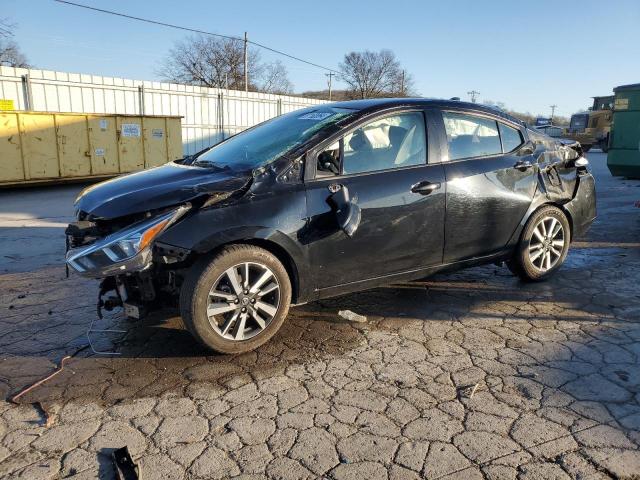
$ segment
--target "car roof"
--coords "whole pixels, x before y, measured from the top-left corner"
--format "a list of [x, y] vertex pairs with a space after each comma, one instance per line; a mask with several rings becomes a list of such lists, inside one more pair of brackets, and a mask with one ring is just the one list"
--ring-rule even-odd
[[470, 110], [499, 116], [518, 124], [523, 124], [520, 120], [494, 106], [455, 100], [451, 100], [427, 98], [408, 98], [401, 97], [397, 98], [382, 98], [342, 101], [330, 103], [325, 105], [331, 107], [352, 109], [362, 111], [372, 112], [387, 108], [407, 106], [429, 106], [439, 108], [449, 108]]

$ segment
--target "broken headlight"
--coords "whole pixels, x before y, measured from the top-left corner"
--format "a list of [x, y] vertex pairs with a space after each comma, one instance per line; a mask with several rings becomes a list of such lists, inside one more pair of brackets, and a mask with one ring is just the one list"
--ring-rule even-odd
[[134, 224], [108, 236], [88, 246], [71, 250], [67, 254], [67, 263], [78, 272], [87, 276], [100, 277], [133, 271], [143, 270], [151, 263], [151, 246], [154, 239], [182, 216], [191, 207], [187, 205], [155, 217]]

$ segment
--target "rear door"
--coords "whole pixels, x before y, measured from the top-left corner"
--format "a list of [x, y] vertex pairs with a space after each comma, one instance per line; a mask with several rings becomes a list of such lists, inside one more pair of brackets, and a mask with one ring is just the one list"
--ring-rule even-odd
[[442, 111], [444, 142], [448, 147], [448, 159], [443, 163], [447, 185], [446, 192], [447, 215], [445, 229], [444, 263], [448, 263], [499, 252], [504, 248], [524, 216], [532, 201], [536, 186], [536, 166], [531, 155], [524, 157], [519, 155], [520, 148], [524, 143], [524, 137], [519, 126], [483, 114], [452, 111]]
[[[338, 138], [319, 148], [307, 162], [316, 171], [314, 178], [306, 180], [308, 219], [308, 231], [301, 240], [308, 245], [308, 250], [317, 288], [322, 289], [419, 269], [442, 262], [445, 204], [444, 170], [441, 164], [428, 164], [424, 112], [420, 110], [395, 112], [370, 119]], [[348, 190], [351, 201], [360, 208], [361, 218], [357, 230], [350, 237], [338, 227], [336, 216], [327, 201], [333, 190], [344, 187]]]

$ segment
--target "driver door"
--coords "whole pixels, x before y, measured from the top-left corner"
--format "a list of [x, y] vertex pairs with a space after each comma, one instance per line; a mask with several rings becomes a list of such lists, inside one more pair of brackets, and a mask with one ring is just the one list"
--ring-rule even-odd
[[[427, 136], [424, 111], [402, 111], [375, 118], [357, 126], [340, 138], [330, 140], [328, 145], [310, 154], [315, 156], [306, 160], [315, 162], [315, 177], [306, 181], [308, 227], [302, 241], [307, 244], [316, 287], [320, 291], [424, 268], [442, 263], [445, 208], [445, 179], [442, 165], [427, 163]], [[338, 223], [336, 212], [331, 206], [330, 196], [340, 190], [357, 208], [359, 217], [356, 230], [346, 234]]]

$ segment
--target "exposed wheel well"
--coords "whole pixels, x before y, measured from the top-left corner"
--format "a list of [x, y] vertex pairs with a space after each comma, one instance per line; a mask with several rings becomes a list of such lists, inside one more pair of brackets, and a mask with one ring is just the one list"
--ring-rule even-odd
[[561, 204], [553, 202], [547, 202], [542, 204], [541, 204], [528, 216], [527, 220], [533, 217], [533, 215], [541, 209], [547, 206], [552, 206], [557, 208], [563, 212], [566, 216], [568, 220], [570, 228], [570, 238], [573, 242], [573, 234], [574, 230], [573, 219], [571, 213]]
[[298, 302], [299, 289], [299, 279], [297, 266], [292, 258], [286, 250], [276, 243], [268, 240], [260, 239], [244, 239], [242, 240], [232, 241], [218, 246], [205, 255], [213, 256], [221, 249], [229, 245], [239, 244], [254, 245], [262, 248], [268, 251], [276, 257], [284, 266], [290, 278], [292, 290], [292, 303], [294, 304]]

